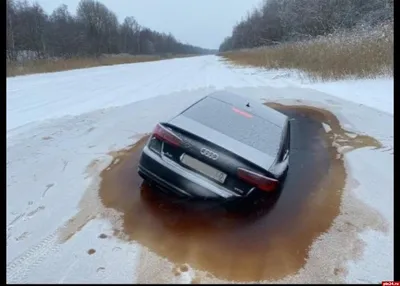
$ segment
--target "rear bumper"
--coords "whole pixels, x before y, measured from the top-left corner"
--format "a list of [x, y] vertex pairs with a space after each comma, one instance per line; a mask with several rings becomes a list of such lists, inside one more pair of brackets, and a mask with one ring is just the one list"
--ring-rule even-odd
[[146, 179], [154, 182], [162, 188], [173, 192], [180, 196], [207, 199], [229, 199], [240, 198], [240, 196], [224, 188], [222, 188], [216, 184], [191, 171], [186, 169], [164, 156], [160, 156], [152, 151], [146, 146], [145, 146], [142, 152], [141, 157], [139, 162], [138, 173]]

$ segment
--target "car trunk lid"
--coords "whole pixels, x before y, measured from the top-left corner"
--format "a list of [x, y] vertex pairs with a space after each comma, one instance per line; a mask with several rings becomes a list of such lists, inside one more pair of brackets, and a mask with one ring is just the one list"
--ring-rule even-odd
[[[205, 125], [183, 115], [180, 115], [171, 120], [168, 125], [174, 129], [179, 133], [179, 130], [183, 131], [184, 145], [183, 147], [185, 151], [192, 155], [199, 156], [205, 163], [219, 164], [205, 154], [201, 157], [202, 148], [207, 149], [202, 152], [209, 152], [209, 151], [217, 153], [220, 158], [225, 158], [227, 161], [229, 157], [235, 157], [244, 162], [267, 171], [275, 161], [275, 156], [272, 156], [255, 148], [254, 147], [229, 136], [215, 129]], [[220, 166], [221, 168], [226, 169], [226, 166]], [[220, 162], [225, 162], [222, 160], [217, 160]]]

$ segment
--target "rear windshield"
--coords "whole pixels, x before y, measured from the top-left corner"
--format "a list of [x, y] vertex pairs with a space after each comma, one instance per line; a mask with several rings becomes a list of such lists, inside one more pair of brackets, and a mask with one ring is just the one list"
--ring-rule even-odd
[[205, 98], [184, 112], [183, 115], [196, 121], [206, 126], [224, 134], [234, 139], [272, 156], [276, 156], [278, 151], [280, 142], [282, 129], [281, 128], [258, 116], [248, 113], [250, 116], [241, 113], [241, 111], [245, 111], [245, 107], [241, 108], [236, 108], [226, 103], [216, 99], [210, 98]]

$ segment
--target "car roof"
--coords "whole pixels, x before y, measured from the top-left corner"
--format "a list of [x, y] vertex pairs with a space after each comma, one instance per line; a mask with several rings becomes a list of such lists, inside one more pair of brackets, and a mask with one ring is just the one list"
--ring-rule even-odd
[[[211, 98], [219, 100], [228, 104], [242, 109], [245, 111], [253, 114], [260, 117], [281, 128], [285, 128], [284, 127], [289, 117], [267, 106], [262, 104], [259, 102], [245, 97], [228, 91], [223, 90], [221, 91], [217, 91], [210, 94], [204, 97], [203, 99]], [[245, 106], [249, 103], [249, 107]]]

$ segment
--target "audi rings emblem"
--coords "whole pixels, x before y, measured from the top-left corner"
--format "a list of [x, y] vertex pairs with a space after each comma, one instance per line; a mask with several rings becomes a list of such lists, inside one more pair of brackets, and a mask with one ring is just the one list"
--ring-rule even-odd
[[217, 160], [219, 156], [218, 154], [206, 148], [201, 148], [200, 152], [202, 155], [207, 157], [213, 160]]

